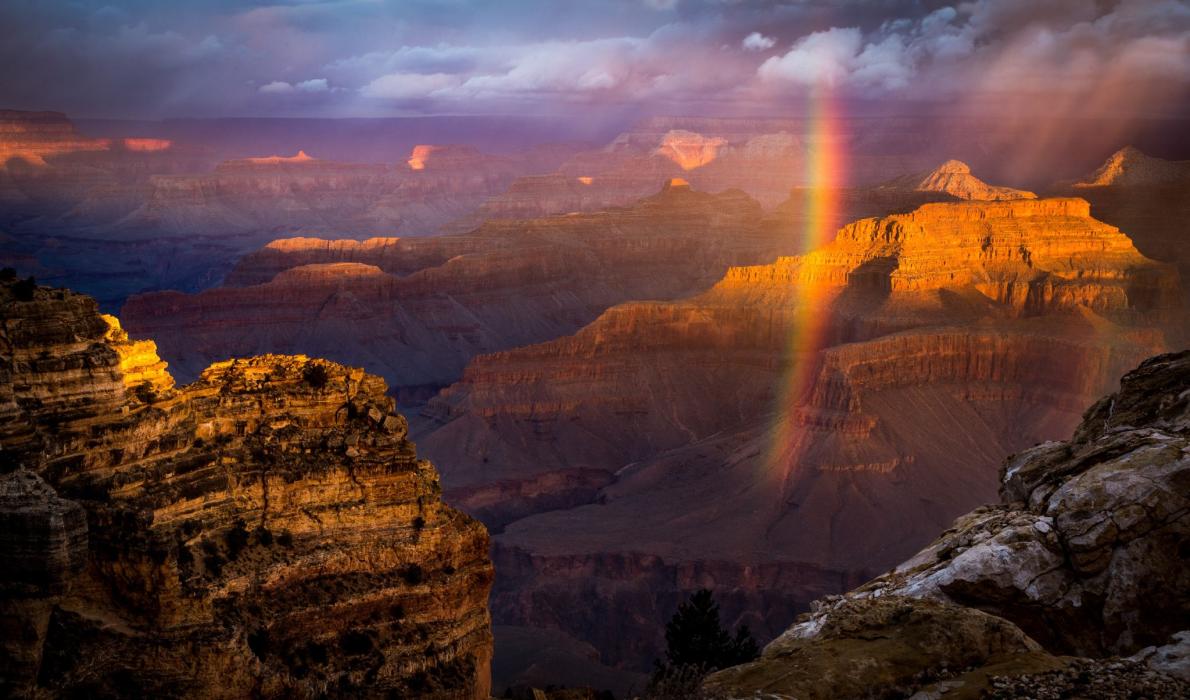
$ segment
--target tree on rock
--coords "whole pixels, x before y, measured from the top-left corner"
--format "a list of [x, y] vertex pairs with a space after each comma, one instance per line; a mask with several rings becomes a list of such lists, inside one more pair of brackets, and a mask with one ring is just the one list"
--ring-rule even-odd
[[701, 589], [692, 595], [689, 601], [682, 603], [666, 627], [666, 658], [664, 663], [658, 662], [650, 684], [649, 696], [657, 698], [678, 697], [697, 697], [696, 688], [702, 677], [712, 671], [733, 666], [756, 659], [759, 655], [759, 650], [746, 625], [740, 625], [733, 636], [721, 625], [718, 605], [709, 589]]

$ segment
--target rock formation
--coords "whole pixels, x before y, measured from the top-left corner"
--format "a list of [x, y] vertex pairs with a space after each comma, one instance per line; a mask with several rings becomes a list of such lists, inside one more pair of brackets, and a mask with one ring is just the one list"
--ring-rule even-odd
[[1190, 572], [1185, 555], [1190, 536], [1190, 458], [1190, 352], [1151, 358], [1123, 378], [1120, 391], [1093, 404], [1068, 442], [1046, 442], [1007, 459], [1000, 471], [1000, 504], [981, 507], [959, 518], [939, 539], [890, 572], [846, 594], [816, 601], [813, 610], [766, 648], [760, 660], [714, 674], [706, 684], [732, 698], [768, 694], [803, 698], [907, 696], [920, 691], [922, 697], [1015, 697], [1025, 691], [1036, 697], [1118, 697], [1120, 691], [1152, 697], [1190, 697], [1190, 667], [1185, 663], [1190, 625]]
[[[1121, 231], [1090, 218], [1087, 203], [1076, 198], [926, 204], [910, 213], [854, 222], [822, 249], [766, 265], [733, 268], [707, 293], [679, 302], [636, 302], [618, 305], [571, 337], [473, 359], [458, 382], [429, 402], [424, 413], [439, 424], [419, 435], [421, 448], [443, 464], [447, 497], [502, 530], [493, 546], [499, 572], [492, 612], [502, 624], [559, 628], [599, 648], [605, 662], [629, 663], [656, 653], [662, 623], [678, 599], [704, 584], [716, 587], [729, 622], [745, 621], [762, 636], [779, 632], [783, 613], [822, 594], [846, 589], [908, 555], [958, 514], [992, 496], [1000, 455], [1069, 432], [1083, 409], [1128, 367], [1167, 346], [1165, 333], [1179, 304], [1175, 271], [1141, 256]], [[593, 623], [628, 607], [635, 612], [609, 635]]]
[[1088, 199], [1095, 216], [1128, 232], [1141, 252], [1152, 258], [1177, 265], [1183, 279], [1190, 279], [1190, 254], [1185, 244], [1190, 216], [1190, 161], [1168, 161], [1145, 155], [1135, 148], [1127, 147], [1115, 153], [1094, 173], [1080, 182], [1059, 184], [1054, 191]]
[[483, 526], [440, 502], [436, 470], [417, 455], [382, 380], [357, 369], [299, 356], [266, 356], [214, 364], [191, 385], [176, 389], [149, 342], [130, 340], [113, 319], [100, 316], [92, 298], [6, 280], [0, 288], [0, 616], [0, 692], [7, 696], [308, 697], [375, 695], [445, 698], [488, 698], [491, 636], [486, 600], [492, 574]]
[[996, 200], [1037, 199], [1034, 193], [1006, 187], [992, 186], [987, 184], [973, 175], [969, 166], [961, 161], [949, 160], [930, 172], [923, 174], [906, 176], [892, 181], [886, 187], [901, 188], [919, 192], [934, 192], [947, 194], [959, 199], [978, 200]]
[[20, 161], [29, 166], [46, 166], [46, 158], [77, 152], [109, 150], [111, 142], [105, 139], [89, 139], [81, 136], [64, 114], [56, 112], [28, 112], [12, 110], [0, 110], [0, 170], [8, 169], [11, 161]]
[[164, 356], [186, 375], [216, 358], [274, 352], [301, 352], [362, 365], [384, 376], [401, 392], [416, 392], [419, 386], [434, 389], [458, 379], [466, 362], [474, 355], [544, 341], [573, 332], [610, 306], [630, 299], [664, 299], [691, 294], [711, 286], [730, 265], [763, 262], [797, 249], [791, 237], [765, 220], [757, 203], [739, 191], [710, 195], [682, 186], [669, 187], [631, 207], [590, 214], [490, 223], [466, 234], [418, 239], [374, 239], [362, 242], [306, 239], [275, 242], [241, 261], [228, 277], [229, 286], [191, 295], [168, 292], [133, 297], [121, 313], [132, 331], [158, 339]]

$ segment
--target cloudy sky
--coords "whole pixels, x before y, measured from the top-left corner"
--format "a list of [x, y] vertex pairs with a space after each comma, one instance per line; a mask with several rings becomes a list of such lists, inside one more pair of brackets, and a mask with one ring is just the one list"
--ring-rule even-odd
[[1046, 109], [1056, 104], [1090, 113], [1165, 114], [1184, 111], [1190, 91], [1190, 0], [975, 0], [948, 3], [925, 0], [540, 0], [294, 0], [269, 4], [232, 0], [169, 2], [162, 0], [2, 0], [0, 8], [0, 107], [62, 110], [77, 116], [153, 118], [183, 116], [369, 116], [426, 114], [583, 114], [604, 110], [697, 114], [778, 114], [803, 102], [819, 90], [877, 103], [936, 103]]

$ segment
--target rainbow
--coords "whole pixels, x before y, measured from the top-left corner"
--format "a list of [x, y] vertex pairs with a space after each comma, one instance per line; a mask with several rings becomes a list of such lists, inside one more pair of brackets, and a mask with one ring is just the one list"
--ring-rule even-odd
[[[826, 345], [826, 334], [829, 328], [828, 317], [823, 311], [831, 286], [828, 281], [802, 276], [794, 292], [792, 316], [784, 357], [784, 369], [777, 394], [775, 420], [765, 461], [770, 473], [785, 475], [803, 446], [795, 409], [803, 402], [817, 372], [819, 351]], [[811, 92], [808, 149], [805, 165], [805, 223], [800, 232], [799, 249], [808, 253], [820, 249], [833, 239], [840, 214], [840, 189], [845, 183], [846, 162], [839, 119], [839, 106], [829, 86], [820, 86]]]

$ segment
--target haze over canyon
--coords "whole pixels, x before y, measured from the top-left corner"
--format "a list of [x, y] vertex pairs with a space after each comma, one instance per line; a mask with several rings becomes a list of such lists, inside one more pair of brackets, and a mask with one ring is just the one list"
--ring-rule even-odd
[[642, 0], [556, 5], [326, 1], [200, 5], [15, 3], [0, 11], [0, 247], [0, 694], [17, 697], [782, 698], [1190, 697], [1190, 427], [1190, 7], [1179, 0], [922, 3]]

